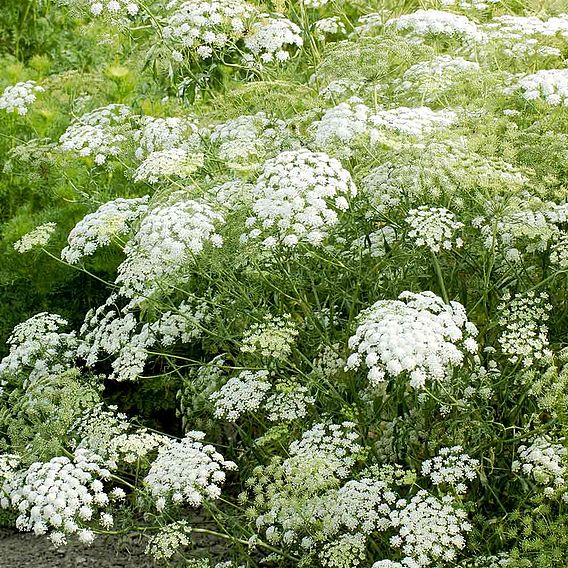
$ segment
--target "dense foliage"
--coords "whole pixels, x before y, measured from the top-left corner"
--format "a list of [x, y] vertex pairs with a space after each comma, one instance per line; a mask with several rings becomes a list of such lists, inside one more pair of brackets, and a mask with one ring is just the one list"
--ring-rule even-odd
[[[568, 148], [568, 8], [555, 0], [444, 0], [370, 3], [305, 0], [259, 4], [241, 0], [33, 0], [9, 2], [0, 15], [1, 224], [0, 334], [5, 341], [0, 368], [0, 519], [63, 546], [72, 538], [89, 545], [98, 534], [140, 531], [148, 539], [147, 551], [160, 566], [376, 568], [553, 568], [568, 565]], [[226, 543], [224, 554], [194, 544], [205, 537]]]

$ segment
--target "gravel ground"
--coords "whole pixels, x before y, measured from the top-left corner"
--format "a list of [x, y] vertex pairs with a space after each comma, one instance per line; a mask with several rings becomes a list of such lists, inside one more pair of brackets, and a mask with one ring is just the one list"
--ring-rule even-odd
[[145, 543], [138, 535], [129, 535], [118, 538], [102, 537], [97, 538], [92, 546], [88, 547], [72, 542], [63, 548], [57, 549], [44, 537], [38, 537], [28, 533], [17, 533], [6, 530], [0, 530], [0, 568], [157, 568], [157, 564], [153, 563], [144, 553]]

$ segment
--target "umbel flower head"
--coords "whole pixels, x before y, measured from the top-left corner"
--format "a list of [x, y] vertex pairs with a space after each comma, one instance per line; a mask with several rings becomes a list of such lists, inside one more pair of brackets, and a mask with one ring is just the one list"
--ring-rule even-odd
[[34, 80], [21, 82], [6, 88], [0, 97], [0, 109], [3, 109], [7, 112], [22, 115], [27, 114], [29, 105], [35, 102], [37, 94], [45, 91], [44, 87], [38, 86]]
[[270, 248], [280, 245], [293, 247], [302, 242], [314, 245], [320, 245], [326, 236], [329, 228], [337, 223], [339, 218], [338, 211], [346, 211], [349, 207], [348, 198], [356, 195], [356, 189], [348, 171], [343, 168], [340, 162], [323, 153], [315, 153], [305, 149], [283, 152], [273, 159], [267, 161], [253, 191], [252, 215], [245, 222], [250, 231], [241, 236], [242, 243], [263, 236], [263, 246]]
[[443, 381], [449, 378], [453, 369], [462, 365], [467, 353], [475, 353], [477, 346], [475, 339], [478, 330], [467, 318], [465, 309], [458, 301], [447, 304], [432, 292], [413, 293], [404, 291], [397, 300], [380, 300], [360, 314], [358, 327], [355, 334], [349, 340], [349, 348], [353, 351], [346, 363], [346, 370], [357, 369], [363, 365], [368, 368], [368, 377], [371, 384], [376, 385], [386, 380], [387, 375], [394, 378], [408, 372], [410, 386], [422, 389], [427, 381]]

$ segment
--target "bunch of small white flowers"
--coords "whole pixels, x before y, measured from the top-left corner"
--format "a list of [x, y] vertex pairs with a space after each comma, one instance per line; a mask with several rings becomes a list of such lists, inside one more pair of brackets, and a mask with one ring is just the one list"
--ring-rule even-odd
[[108, 446], [108, 459], [112, 463], [118, 463], [133, 464], [146, 457], [163, 445], [169, 443], [169, 438], [159, 433], [152, 432], [142, 429], [131, 433], [126, 432], [118, 435], [111, 440]]
[[158, 511], [163, 511], [170, 501], [174, 504], [186, 503], [191, 506], [198, 507], [202, 503], [204, 498], [217, 499], [221, 493], [221, 487], [225, 480], [227, 471], [236, 469], [236, 464], [227, 460], [210, 445], [201, 443], [205, 436], [203, 432], [192, 431], [187, 433], [184, 439], [178, 440], [173, 440], [159, 449], [157, 458], [152, 464], [144, 481], [151, 494], [156, 500], [155, 504]]
[[267, 157], [275, 154], [282, 141], [287, 137], [285, 121], [271, 118], [265, 112], [260, 112], [254, 115], [243, 115], [214, 127], [210, 136], [210, 140], [217, 148], [218, 157], [234, 170], [245, 170], [257, 168]]
[[525, 294], [516, 294], [513, 298], [508, 291], [503, 295], [503, 302], [498, 306], [499, 318], [498, 322], [502, 329], [498, 340], [502, 351], [512, 363], [522, 362], [525, 367], [529, 367], [542, 361], [547, 361], [553, 355], [548, 346], [548, 329], [546, 324], [552, 307], [548, 302], [548, 296], [545, 292], [538, 295], [531, 291]]
[[180, 117], [174, 117], [158, 118], [149, 116], [145, 116], [140, 119], [140, 128], [133, 132], [133, 137], [138, 146], [135, 152], [135, 157], [140, 160], [153, 152], [175, 148], [198, 149], [200, 144], [200, 140], [197, 125], [192, 121], [186, 118]]
[[423, 101], [428, 102], [434, 101], [438, 96], [458, 82], [463, 81], [464, 77], [473, 76], [481, 70], [478, 63], [467, 60], [461, 57], [454, 57], [447, 55], [440, 55], [431, 60], [414, 64], [404, 73], [402, 78], [396, 85], [396, 91], [402, 94], [406, 94], [410, 90], [418, 93]]
[[350, 97], [361, 91], [365, 85], [361, 82], [355, 82], [344, 79], [337, 79], [320, 88], [319, 94], [325, 101], [336, 101], [341, 99]]
[[15, 326], [7, 342], [10, 346], [10, 351], [0, 362], [0, 376], [19, 373], [26, 369], [29, 381], [34, 381], [49, 374], [56, 374], [64, 372], [72, 363], [76, 357], [78, 342], [75, 332], [65, 333], [59, 331], [69, 323], [57, 314], [42, 312]]
[[245, 62], [254, 63], [255, 59], [260, 61], [261, 65], [268, 63], [281, 63], [290, 59], [290, 49], [294, 47], [299, 48], [303, 45], [302, 33], [300, 28], [288, 19], [283, 17], [270, 17], [266, 14], [262, 14], [258, 16], [258, 20], [253, 23], [250, 30], [245, 39], [245, 46], [251, 53], [243, 55]]
[[37, 247], [42, 247], [46, 245], [55, 231], [57, 227], [56, 223], [52, 222], [48, 222], [37, 227], [24, 235], [17, 241], [13, 245], [15, 250], [20, 253], [25, 253]]
[[126, 245], [124, 251], [127, 257], [118, 268], [116, 283], [121, 285], [121, 293], [128, 297], [153, 293], [160, 278], [176, 274], [181, 268], [202, 252], [207, 243], [220, 248], [224, 242], [217, 230], [218, 226], [224, 224], [224, 218], [206, 202], [182, 198], [178, 201], [179, 196], [172, 195], [169, 203], [153, 206], [142, 219], [137, 233]]
[[216, 51], [221, 51], [241, 39], [250, 28], [251, 23], [258, 11], [256, 7], [241, 0], [213, 0], [200, 2], [173, 0], [167, 4], [166, 9], [171, 11], [162, 32], [164, 38], [172, 43], [175, 50], [172, 55], [175, 61], [183, 61], [183, 50], [188, 50], [202, 59], [210, 58]]
[[369, 120], [372, 125], [376, 127], [380, 127], [416, 136], [420, 136], [441, 129], [447, 128], [454, 124], [458, 119], [458, 115], [454, 111], [447, 109], [433, 110], [425, 106], [420, 107], [399, 107], [388, 110], [380, 110], [369, 116]]
[[274, 359], [284, 360], [290, 355], [292, 346], [299, 332], [292, 320], [290, 314], [285, 314], [282, 316], [273, 316], [268, 314], [262, 323], [256, 323], [246, 330], [241, 341], [241, 351], [247, 353], [258, 353], [263, 357]]
[[179, 549], [190, 546], [191, 542], [191, 526], [184, 520], [180, 520], [162, 527], [157, 534], [153, 535], [149, 540], [146, 548], [145, 553], [151, 556], [154, 560], [159, 561], [168, 560], [173, 557]]
[[343, 370], [346, 362], [339, 354], [341, 350], [341, 345], [337, 343], [330, 346], [325, 346], [321, 348], [320, 352], [313, 362], [313, 368], [312, 372], [317, 378], [330, 379]]
[[400, 549], [405, 556], [415, 561], [418, 566], [429, 566], [439, 561], [452, 562], [456, 559], [457, 551], [465, 548], [465, 539], [463, 534], [468, 532], [473, 528], [467, 520], [467, 512], [455, 505], [453, 497], [445, 496], [441, 499], [431, 496], [426, 490], [420, 490], [411, 500], [401, 499], [397, 502], [397, 508], [391, 511], [390, 518], [393, 527], [397, 530], [397, 534], [391, 537], [390, 543], [393, 548]]
[[37, 97], [36, 95], [45, 91], [45, 89], [32, 80], [21, 82], [14, 85], [6, 87], [0, 98], [0, 109], [4, 110], [9, 113], [16, 113], [23, 116], [27, 114], [29, 105], [33, 104]]
[[251, 230], [241, 236], [242, 243], [269, 233], [262, 243], [266, 248], [272, 248], [279, 244], [292, 247], [303, 241], [313, 245], [320, 245], [327, 235], [327, 229], [337, 223], [339, 218], [336, 210], [345, 211], [349, 208], [348, 197], [356, 196], [356, 189], [349, 173], [339, 162], [323, 153], [315, 153], [305, 149], [283, 152], [264, 164], [263, 171], [253, 190], [252, 216], [247, 219], [246, 226]]
[[251, 199], [252, 185], [240, 179], [235, 179], [215, 186], [208, 190], [206, 194], [206, 199], [210, 200], [220, 206], [222, 210], [228, 212], [235, 211], [250, 204]]
[[467, 318], [465, 308], [458, 302], [444, 303], [442, 299], [431, 292], [413, 293], [404, 291], [397, 300], [381, 300], [362, 312], [358, 318], [359, 324], [355, 334], [349, 340], [348, 345], [353, 352], [347, 360], [345, 371], [357, 369], [363, 364], [369, 369], [368, 376], [371, 385], [375, 386], [386, 380], [386, 376], [396, 377], [407, 372], [410, 378], [409, 384], [415, 388], [424, 388], [426, 381], [443, 381], [451, 377], [453, 369], [462, 365], [466, 355], [475, 353], [477, 349], [477, 329]]
[[428, 476], [435, 486], [443, 484], [453, 488], [459, 494], [464, 494], [467, 490], [467, 486], [465, 482], [474, 480], [477, 476], [476, 469], [479, 465], [479, 461], [470, 457], [469, 455], [463, 452], [462, 446], [455, 446], [451, 447], [444, 447], [439, 450], [437, 456], [422, 463], [421, 470], [422, 475]]
[[518, 449], [518, 453], [519, 459], [514, 461], [512, 465], [512, 471], [521, 473], [529, 477], [539, 485], [544, 486], [544, 495], [550, 497], [560, 490], [564, 491], [566, 487], [566, 477], [567, 470], [566, 461], [568, 452], [562, 443], [553, 443], [548, 436], [536, 436], [529, 445], [521, 445]]
[[550, 260], [551, 264], [562, 270], [568, 269], [568, 233], [561, 233], [554, 241], [550, 249]]
[[540, 70], [535, 73], [521, 77], [512, 91], [521, 89], [523, 98], [528, 101], [540, 100], [549, 105], [556, 106], [568, 106], [568, 69], [547, 69], [545, 70]]
[[141, 217], [147, 210], [148, 196], [130, 199], [118, 198], [103, 204], [94, 212], [87, 215], [75, 225], [68, 237], [68, 244], [61, 252], [61, 258], [70, 264], [74, 264], [82, 258], [93, 254], [99, 247], [109, 245], [113, 238], [129, 232], [132, 223]]
[[83, 526], [88, 523], [98, 524], [108, 529], [113, 526], [113, 516], [104, 510], [110, 500], [102, 481], [109, 478], [111, 472], [100, 464], [104, 463], [101, 457], [87, 449], [78, 449], [72, 459], [65, 457], [56, 457], [45, 463], [36, 462], [4, 484], [3, 490], [7, 497], [0, 498], [0, 503], [4, 508], [11, 507], [20, 513], [16, 521], [17, 528], [24, 531], [32, 531], [37, 535], [49, 533], [49, 539], [57, 546], [65, 545], [67, 536], [76, 534], [82, 543], [91, 544], [95, 537], [93, 531]]
[[509, 553], [501, 552], [496, 555], [482, 556], [474, 558], [470, 558], [463, 561], [457, 566], [460, 568], [514, 568], [518, 565], [517, 561], [514, 561]]
[[318, 20], [313, 24], [314, 35], [318, 40], [322, 42], [326, 41], [327, 36], [347, 35], [347, 31], [344, 23], [339, 16], [331, 16], [333, 17], [323, 18]]
[[14, 454], [0, 454], [0, 498], [2, 497], [3, 485], [6, 481], [13, 479], [17, 472], [18, 467], [21, 462], [21, 456]]
[[119, 155], [130, 131], [130, 127], [127, 122], [131, 115], [130, 107], [120, 104], [111, 104], [88, 113], [73, 121], [59, 139], [60, 146], [63, 151], [72, 151], [83, 157], [93, 157], [95, 164], [100, 165], [104, 164], [109, 156], [115, 156]]
[[270, 380], [270, 375], [268, 371], [262, 370], [257, 372], [247, 371], [241, 372], [237, 377], [233, 377], [218, 390], [210, 395], [210, 400], [213, 401], [215, 407], [214, 414], [216, 418], [223, 418], [233, 422], [246, 413], [258, 410], [268, 392], [272, 387]]
[[308, 407], [314, 404], [315, 400], [308, 388], [302, 385], [294, 385], [280, 384], [275, 387], [276, 391], [268, 396], [262, 406], [268, 420], [272, 422], [287, 422], [305, 417], [308, 412]]
[[330, 474], [336, 475], [340, 478], [346, 478], [356, 461], [354, 456], [362, 450], [361, 446], [358, 442], [359, 435], [355, 430], [356, 424], [346, 421], [339, 424], [333, 424], [319, 423], [303, 433], [301, 439], [291, 443], [289, 450], [290, 458], [284, 462], [284, 470], [291, 470], [298, 461], [304, 461], [308, 462], [314, 458], [326, 461]]
[[453, 248], [461, 248], [463, 245], [463, 240], [459, 237], [455, 238], [455, 232], [463, 228], [464, 224], [458, 221], [453, 213], [444, 208], [437, 208], [425, 206], [421, 206], [416, 209], [411, 209], [404, 221], [412, 228], [407, 235], [414, 241], [417, 246], [424, 246], [434, 253], [438, 253], [442, 250], [450, 250]]
[[321, 118], [310, 125], [308, 131], [313, 140], [315, 148], [341, 158], [350, 157], [354, 152], [354, 147], [365, 140], [365, 135], [369, 135], [371, 127], [369, 121], [370, 109], [360, 98], [353, 97], [326, 111]]
[[134, 16], [138, 14], [139, 10], [139, 5], [135, 2], [131, 0], [86, 0], [90, 13], [95, 16], [101, 16], [105, 15], [113, 17], [123, 15]]
[[195, 153], [182, 148], [171, 148], [150, 153], [136, 169], [133, 176], [134, 181], [139, 182], [146, 182], [150, 184], [157, 183], [168, 177], [178, 177], [183, 179], [187, 178], [203, 166], [205, 156], [201, 153]]
[[423, 41], [423, 39], [429, 36], [438, 36], [483, 42], [485, 38], [484, 34], [480, 31], [474, 22], [470, 20], [465, 16], [443, 11], [430, 9], [426, 10], [421, 9], [409, 14], [404, 14], [396, 18], [389, 19], [385, 25], [388, 27], [392, 26], [398, 31], [406, 34], [412, 38]]
[[366, 559], [366, 539], [364, 535], [357, 533], [353, 534], [344, 534], [340, 536], [334, 541], [327, 543], [322, 547], [319, 557], [323, 566], [327, 568], [354, 568], [360, 565]]

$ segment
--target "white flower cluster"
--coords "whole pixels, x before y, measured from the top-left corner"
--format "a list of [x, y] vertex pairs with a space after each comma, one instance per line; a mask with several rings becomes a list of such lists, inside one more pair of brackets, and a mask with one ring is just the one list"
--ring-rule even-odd
[[241, 0], [192, 0], [188, 1], [172, 0], [166, 6], [167, 10], [172, 10], [162, 31], [163, 37], [172, 42], [176, 50], [173, 55], [175, 60], [183, 60], [183, 54], [177, 49], [194, 51], [200, 58], [206, 59], [212, 56], [215, 51], [220, 51], [239, 40], [250, 29], [251, 21], [257, 13], [256, 7]]
[[344, 534], [340, 536], [334, 541], [323, 546], [319, 556], [322, 565], [327, 568], [355, 568], [361, 564], [366, 558], [366, 539], [364, 535], [357, 534]]
[[161, 528], [158, 533], [154, 535], [149, 539], [145, 553], [149, 555], [156, 561], [166, 561], [173, 557], [176, 552], [181, 548], [189, 547], [191, 543], [191, 528], [185, 520], [181, 520], [167, 525]]
[[200, 141], [197, 124], [186, 118], [176, 117], [157, 118], [149, 116], [145, 116], [140, 119], [140, 128], [133, 132], [133, 137], [138, 146], [135, 152], [135, 157], [140, 160], [153, 152], [175, 148], [198, 149]]
[[284, 314], [282, 317], [269, 315], [267, 315], [262, 323], [254, 324], [246, 330], [241, 341], [241, 346], [240, 351], [248, 353], [258, 353], [263, 357], [274, 359], [284, 360], [290, 355], [292, 345], [299, 333], [289, 314]]
[[4, 482], [12, 480], [17, 473], [17, 469], [21, 462], [21, 457], [15, 454], [0, 454], [0, 499], [2, 496], [3, 486]]
[[141, 217], [147, 211], [149, 196], [131, 199], [118, 198], [102, 205], [96, 211], [85, 216], [70, 232], [68, 238], [68, 244], [61, 252], [61, 258], [70, 264], [74, 264], [82, 258], [93, 254], [99, 247], [109, 245], [114, 237], [128, 233], [133, 222]]
[[358, 318], [360, 323], [354, 336], [350, 337], [348, 345], [353, 352], [347, 360], [345, 370], [352, 370], [364, 365], [369, 369], [368, 377], [372, 386], [384, 382], [387, 374], [393, 378], [408, 372], [410, 379], [409, 384], [415, 388], [422, 388], [427, 381], [445, 381], [451, 376], [453, 369], [463, 364], [466, 353], [476, 353], [477, 344], [474, 338], [478, 330], [467, 319], [465, 308], [457, 302], [446, 303], [432, 292], [413, 293], [404, 291], [397, 300], [381, 300], [362, 312]]
[[385, 25], [395, 27], [397, 31], [405, 33], [414, 38], [419, 39], [429, 36], [445, 36], [454, 37], [481, 42], [484, 40], [484, 35], [478, 28], [474, 22], [470, 20], [465, 16], [443, 11], [430, 9], [426, 10], [421, 9], [409, 14], [404, 14], [396, 18], [389, 19]]
[[121, 15], [135, 16], [139, 11], [139, 5], [135, 2], [131, 0], [86, 0], [89, 5], [89, 10], [91, 14], [95, 16], [108, 15], [114, 17]]
[[276, 153], [281, 143], [287, 136], [285, 121], [269, 118], [265, 112], [260, 112], [254, 115], [243, 115], [216, 126], [212, 131], [210, 137], [211, 142], [216, 145], [218, 157], [233, 169], [238, 170], [254, 169], [270, 155]]
[[7, 497], [0, 498], [0, 504], [5, 508], [12, 507], [20, 513], [16, 521], [17, 528], [24, 531], [32, 531], [37, 535], [49, 533], [50, 540], [57, 546], [65, 545], [67, 535], [76, 535], [83, 544], [91, 544], [95, 537], [93, 531], [83, 526], [90, 522], [109, 528], [113, 525], [113, 516], [103, 510], [110, 502], [102, 481], [109, 477], [110, 471], [101, 466], [102, 458], [96, 454], [86, 449], [78, 449], [72, 460], [66, 457], [56, 457], [45, 463], [37, 462], [3, 484], [3, 490]]
[[422, 475], [428, 476], [435, 486], [443, 484], [450, 486], [459, 494], [465, 493], [468, 490], [465, 482], [474, 480], [477, 476], [476, 469], [479, 465], [479, 461], [470, 457], [468, 454], [464, 453], [462, 446], [455, 446], [451, 447], [444, 447], [439, 450], [437, 456], [422, 463], [421, 470]]
[[369, 122], [370, 109], [360, 98], [352, 97], [347, 101], [327, 110], [319, 120], [312, 123], [308, 129], [312, 137], [314, 145], [317, 149], [342, 158], [350, 157], [353, 153], [355, 145], [364, 141], [364, 137], [369, 134], [371, 126]]
[[258, 410], [262, 402], [271, 388], [268, 371], [261, 370], [256, 372], [248, 371], [241, 372], [237, 377], [233, 377], [217, 391], [210, 395], [210, 400], [214, 402], [215, 409], [214, 414], [216, 418], [223, 418], [233, 422], [246, 413]]
[[190, 152], [183, 148], [171, 148], [150, 153], [136, 169], [133, 176], [134, 181], [138, 182], [157, 183], [164, 178], [176, 176], [183, 179], [187, 178], [201, 167], [203, 166], [204, 160], [203, 154]]
[[169, 438], [159, 433], [151, 432], [142, 429], [135, 432], [129, 433], [125, 432], [113, 437], [108, 446], [108, 459], [110, 463], [119, 464], [117, 463], [133, 464], [146, 457], [163, 445], [169, 443]]
[[551, 246], [550, 253], [550, 260], [551, 264], [562, 270], [568, 269], [568, 233], [561, 233], [554, 241]]
[[548, 296], [545, 292], [538, 295], [531, 291], [525, 294], [516, 294], [513, 298], [508, 291], [503, 297], [502, 303], [498, 306], [499, 318], [498, 322], [502, 329], [498, 340], [502, 351], [512, 363], [522, 362], [525, 367], [529, 367], [542, 361], [546, 362], [552, 356], [552, 352], [548, 347], [548, 329], [546, 324], [552, 307], [548, 302]]
[[127, 122], [132, 113], [128, 106], [120, 104], [112, 104], [83, 115], [72, 123], [61, 136], [59, 140], [61, 149], [65, 151], [72, 151], [83, 157], [93, 157], [95, 164], [100, 165], [104, 164], [109, 156], [118, 156], [127, 138], [130, 128]]
[[440, 561], [448, 563], [455, 561], [458, 550], [464, 549], [465, 539], [463, 534], [468, 532], [473, 528], [467, 520], [467, 512], [454, 505], [454, 499], [450, 496], [444, 496], [441, 500], [429, 495], [425, 490], [421, 490], [410, 500], [401, 499], [397, 504], [397, 509], [392, 511], [390, 517], [391, 522], [398, 532], [390, 540], [391, 547], [400, 548], [404, 555], [415, 562], [417, 567], [428, 566]]
[[519, 459], [513, 462], [512, 467], [513, 472], [519, 472], [529, 477], [539, 485], [544, 486], [544, 492], [546, 496], [551, 496], [559, 490], [565, 489], [567, 468], [566, 463], [568, 452], [562, 443], [552, 443], [549, 438], [545, 436], [539, 436], [532, 440], [530, 445], [521, 445], [518, 449], [518, 453]]
[[261, 243], [270, 249], [280, 243], [286, 246], [296, 246], [300, 241], [319, 246], [327, 234], [327, 228], [338, 223], [338, 214], [335, 210], [346, 211], [349, 207], [348, 197], [356, 195], [356, 189], [349, 173], [338, 161], [322, 153], [315, 153], [305, 149], [294, 151], [287, 151], [266, 162], [253, 190], [253, 215], [247, 219], [246, 224], [250, 232], [241, 236], [242, 242], [259, 237], [267, 232], [272, 233]]
[[455, 238], [455, 232], [463, 228], [464, 224], [458, 221], [453, 213], [444, 208], [437, 208], [425, 206], [421, 206], [416, 209], [411, 209], [404, 221], [412, 228], [407, 235], [414, 241], [417, 246], [424, 246], [434, 253], [438, 253], [442, 250], [450, 250], [453, 248], [461, 248], [463, 245], [463, 240], [459, 237]]
[[334, 101], [339, 100], [342, 98], [349, 97], [359, 92], [364, 87], [364, 83], [360, 82], [355, 82], [344, 79], [337, 79], [320, 88], [319, 93], [322, 98], [327, 101]]
[[313, 26], [314, 36], [320, 41], [325, 41], [327, 36], [347, 35], [347, 31], [344, 23], [339, 16], [333, 16], [331, 17], [323, 18], [316, 21]]
[[0, 362], [0, 376], [20, 373], [26, 370], [29, 380], [32, 382], [49, 374], [56, 374], [64, 372], [71, 364], [76, 356], [78, 342], [74, 332], [68, 333], [63, 333], [59, 330], [67, 325], [68, 321], [55, 314], [42, 312], [15, 326], [7, 342], [10, 346], [10, 351]]
[[568, 106], [568, 69], [547, 69], [545, 70], [540, 70], [533, 74], [523, 76], [518, 81], [514, 90], [519, 89], [522, 91], [522, 97], [529, 101], [540, 100], [550, 105], [557, 106]]
[[275, 62], [280, 63], [290, 59], [290, 53], [288, 50], [294, 47], [300, 48], [303, 44], [302, 33], [300, 28], [288, 19], [283, 17], [273, 18], [266, 15], [260, 15], [259, 20], [253, 23], [250, 30], [245, 39], [245, 46], [250, 51], [250, 55], [245, 53], [245, 61], [253, 62], [255, 58], [260, 60], [261, 64]]
[[37, 94], [45, 91], [44, 87], [38, 86], [34, 80], [22, 82], [6, 87], [0, 98], [0, 109], [4, 110], [9, 113], [14, 112], [20, 115], [25, 115], [28, 111], [28, 107], [35, 102]]
[[222, 210], [228, 212], [235, 211], [250, 204], [252, 190], [253, 186], [241, 179], [235, 179], [215, 186], [208, 190], [205, 197], [220, 206]]
[[469, 76], [473, 76], [481, 70], [477, 62], [469, 61], [461, 57], [454, 57], [447, 55], [440, 55], [429, 61], [420, 62], [413, 65], [404, 73], [402, 79], [396, 85], [396, 90], [402, 94], [412, 90], [418, 93], [424, 102], [433, 102], [440, 94], [454, 86], [458, 82]]
[[17, 252], [22, 253], [28, 252], [36, 247], [43, 247], [48, 243], [57, 226], [55, 222], [49, 222], [38, 226], [28, 233], [22, 236], [19, 240], [14, 243], [14, 248]]
[[439, 129], [447, 128], [455, 123], [458, 118], [457, 113], [449, 109], [433, 110], [425, 106], [412, 108], [406, 107], [400, 107], [389, 110], [382, 110], [372, 114], [369, 118], [372, 125], [416, 136], [421, 136]]
[[170, 500], [174, 504], [186, 503], [191, 506], [196, 507], [200, 505], [205, 497], [216, 499], [221, 495], [221, 487], [226, 477], [226, 470], [233, 470], [237, 467], [233, 462], [225, 460], [221, 454], [217, 452], [212, 445], [204, 445], [201, 441], [206, 435], [202, 432], [191, 431], [187, 433], [185, 438], [178, 440], [173, 440], [160, 448], [156, 459], [153, 463], [144, 481], [156, 501], [155, 505], [158, 511], [163, 511]]
[[323, 460], [327, 465], [330, 475], [335, 475], [340, 478], [346, 478], [355, 463], [355, 455], [363, 449], [358, 442], [359, 435], [355, 430], [356, 424], [346, 421], [339, 424], [331, 424], [319, 423], [303, 433], [301, 439], [291, 443], [289, 450], [289, 457], [284, 463], [284, 470], [289, 472], [300, 462], [308, 463], [314, 460], [319, 461]]
[[287, 422], [305, 417], [308, 412], [308, 407], [314, 404], [315, 400], [307, 387], [300, 385], [292, 385], [282, 384], [276, 386], [276, 391], [267, 397], [262, 407], [267, 419], [271, 422]]
[[208, 204], [202, 201], [183, 199], [176, 201], [173, 195], [172, 204], [156, 205], [142, 218], [137, 234], [127, 243], [125, 250], [126, 258], [118, 268], [117, 284], [121, 284], [121, 293], [126, 296], [148, 295], [156, 290], [161, 278], [174, 275], [195, 256], [200, 254], [208, 242], [218, 248], [224, 243], [221, 235], [217, 233], [217, 226], [224, 224], [224, 218]]

